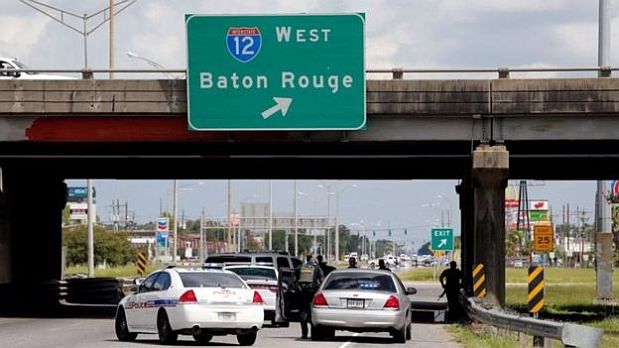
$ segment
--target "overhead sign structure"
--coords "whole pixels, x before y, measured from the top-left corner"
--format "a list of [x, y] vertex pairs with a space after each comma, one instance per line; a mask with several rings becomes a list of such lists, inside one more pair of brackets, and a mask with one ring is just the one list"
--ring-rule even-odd
[[454, 236], [452, 228], [433, 228], [431, 231], [431, 249], [434, 251], [452, 251], [454, 248]]
[[549, 225], [535, 225], [534, 228], [534, 237], [533, 250], [536, 252], [550, 252], [554, 251], [554, 233], [553, 226]]
[[231, 16], [186, 15], [187, 47], [187, 80], [188, 128], [192, 130], [354, 130], [364, 127], [366, 118], [366, 102], [364, 46], [364, 14], [307, 15], [265, 15]]

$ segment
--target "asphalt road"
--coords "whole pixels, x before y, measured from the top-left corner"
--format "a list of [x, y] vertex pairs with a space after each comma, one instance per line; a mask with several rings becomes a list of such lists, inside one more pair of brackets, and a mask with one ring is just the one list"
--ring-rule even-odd
[[[62, 347], [139, 347], [158, 346], [157, 335], [139, 335], [136, 341], [130, 343], [117, 341], [114, 332], [112, 319], [65, 319], [29, 318], [0, 318], [0, 346], [5, 347], [51, 348]], [[293, 322], [289, 328], [278, 328], [264, 327], [259, 333], [254, 347], [308, 347], [315, 348], [328, 347], [339, 348], [400, 346], [411, 347], [461, 347], [451, 341], [440, 324], [423, 324], [415, 323], [412, 330], [414, 339], [405, 344], [393, 344], [388, 334], [376, 333], [365, 333], [359, 334], [348, 332], [338, 331], [334, 340], [325, 342], [314, 342], [310, 340], [300, 340], [300, 326]], [[235, 336], [217, 336], [206, 346], [238, 346]], [[191, 336], [179, 336], [179, 340], [175, 346], [180, 347], [198, 346]]]
[[[157, 335], [139, 335], [137, 341], [129, 343], [117, 341], [114, 331], [113, 319], [55, 318], [18, 318], [0, 317], [0, 347], [54, 348], [59, 347], [135, 347], [158, 346]], [[405, 344], [392, 344], [390, 335], [386, 333], [355, 333], [343, 331], [338, 331], [334, 340], [325, 342], [314, 342], [310, 340], [300, 340], [300, 328], [298, 323], [291, 323], [290, 328], [273, 328], [267, 325], [258, 333], [258, 339], [253, 347], [266, 347], [270, 348], [281, 347], [341, 348], [402, 346], [407, 347], [459, 347], [444, 329], [444, 325], [431, 323], [414, 323], [412, 329], [413, 339]], [[415, 283], [407, 282], [405, 286], [412, 286], [418, 289], [418, 295], [414, 296], [419, 300], [435, 300], [440, 293], [440, 287], [434, 283]], [[235, 336], [217, 336], [206, 346], [238, 346]], [[198, 346], [191, 336], [179, 336], [179, 341], [175, 346], [181, 347]]]

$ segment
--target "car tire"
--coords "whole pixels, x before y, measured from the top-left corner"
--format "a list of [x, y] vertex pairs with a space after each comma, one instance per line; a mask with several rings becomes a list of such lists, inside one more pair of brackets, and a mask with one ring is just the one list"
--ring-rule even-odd
[[335, 334], [335, 329], [319, 326], [312, 326], [311, 331], [311, 339], [314, 341], [321, 341], [334, 338]]
[[137, 338], [137, 333], [133, 333], [129, 332], [128, 325], [124, 309], [121, 306], [117, 311], [115, 319], [115, 329], [116, 335], [119, 341], [133, 341]]
[[199, 335], [193, 335], [194, 340], [200, 344], [205, 344], [209, 342], [210, 342], [213, 337], [212, 335], [206, 334], [203, 334]]
[[242, 346], [250, 346], [254, 344], [256, 340], [257, 334], [256, 332], [248, 332], [250, 333], [241, 334], [237, 334], [237, 339], [238, 343]]
[[407, 325], [404, 325], [401, 329], [393, 332], [392, 334], [393, 342], [396, 343], [406, 343], [406, 329]]
[[412, 338], [412, 324], [409, 323], [407, 326], [406, 333], [406, 340], [411, 340]]
[[159, 342], [163, 344], [171, 344], [175, 343], [178, 337], [178, 333], [175, 333], [172, 329], [169, 322], [167, 314], [164, 310], [160, 310], [157, 317], [157, 327], [159, 339]]

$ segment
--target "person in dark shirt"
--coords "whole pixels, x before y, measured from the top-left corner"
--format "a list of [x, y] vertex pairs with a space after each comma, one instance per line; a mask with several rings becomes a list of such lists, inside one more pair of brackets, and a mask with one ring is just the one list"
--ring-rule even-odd
[[302, 334], [301, 339], [308, 339], [308, 323], [311, 323], [311, 304], [313, 297], [323, 280], [323, 274], [320, 268], [313, 262], [311, 253], [306, 256], [306, 262], [295, 269], [296, 277], [298, 285], [301, 291], [300, 295], [300, 322]]
[[319, 255], [315, 258], [317, 259], [319, 268], [322, 270], [324, 277], [326, 277], [331, 271], [335, 270], [335, 267], [331, 266], [330, 266], [325, 262], [323, 262], [323, 256], [321, 255]]
[[384, 259], [379, 259], [378, 264], [379, 267], [377, 268], [380, 270], [384, 270], [391, 271], [386, 265]]
[[463, 286], [464, 279], [462, 271], [458, 269], [455, 261], [450, 261], [450, 268], [443, 271], [440, 275], [439, 280], [447, 297], [449, 311], [448, 316], [450, 321], [455, 321], [461, 318], [462, 309], [458, 299], [459, 293]]
[[348, 268], [357, 268], [356, 259], [355, 257], [350, 257], [349, 260], [349, 264]]

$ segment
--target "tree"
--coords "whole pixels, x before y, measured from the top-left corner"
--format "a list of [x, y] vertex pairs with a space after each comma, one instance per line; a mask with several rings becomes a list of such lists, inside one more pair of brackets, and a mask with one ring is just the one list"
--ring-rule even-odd
[[418, 250], [417, 254], [421, 256], [428, 255], [433, 255], [433, 253], [430, 249], [431, 242], [427, 242], [421, 246]]
[[[94, 260], [96, 264], [105, 262], [113, 266], [122, 265], [135, 261], [137, 252], [135, 248], [130, 243], [128, 234], [111, 232], [99, 227], [95, 227], [94, 234]], [[81, 226], [68, 229], [63, 232], [63, 244], [67, 249], [67, 263], [72, 265], [87, 263], [87, 226]]]

